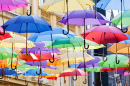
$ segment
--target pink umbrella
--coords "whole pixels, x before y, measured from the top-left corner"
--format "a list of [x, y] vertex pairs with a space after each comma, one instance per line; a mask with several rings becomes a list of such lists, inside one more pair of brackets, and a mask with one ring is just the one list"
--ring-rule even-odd
[[[98, 44], [113, 43], [117, 43], [124, 40], [128, 40], [128, 39], [124, 33], [120, 30], [117, 28], [112, 26], [102, 25], [103, 26], [99, 26], [93, 27], [85, 31], [85, 34], [84, 33], [80, 34], [84, 37], [85, 36], [85, 39], [93, 41], [98, 43]], [[107, 60], [107, 57], [106, 60], [104, 60], [104, 46], [103, 49], [103, 61], [108, 61]], [[117, 57], [116, 59], [116, 63], [119, 64], [119, 60], [117, 63]]]
[[71, 70], [70, 68], [68, 71], [61, 73], [59, 77], [63, 77], [76, 76], [76, 79], [72, 79], [74, 80], [77, 80], [77, 75], [78, 76], [87, 76], [89, 74], [80, 69], [75, 69], [77, 70], [71, 71], [74, 69]]
[[[28, 6], [29, 3], [25, 0], [0, 0], [0, 11], [2, 11], [2, 14], [3, 24], [4, 25], [4, 20], [3, 15], [3, 11], [9, 11], [22, 7]], [[5, 33], [5, 30], [4, 32], [3, 34], [1, 32], [0, 35], [2, 35], [6, 34]], [[4, 31], [5, 29], [4, 30], [4, 26], [3, 26]]]

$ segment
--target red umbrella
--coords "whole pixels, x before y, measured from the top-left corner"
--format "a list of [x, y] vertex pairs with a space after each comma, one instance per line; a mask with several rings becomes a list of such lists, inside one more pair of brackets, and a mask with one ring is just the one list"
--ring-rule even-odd
[[[5, 40], [3, 39], [11, 38], [11, 36], [6, 30], [4, 35], [0, 35], [0, 40]], [[0, 30], [2, 34], [4, 33], [2, 27], [0, 27]]]
[[77, 79], [77, 76], [87, 76], [89, 74], [80, 69], [75, 69], [77, 70], [73, 69], [69, 68], [71, 69], [66, 70], [62, 73], [61, 73], [59, 77], [63, 77], [76, 76]]
[[112, 71], [124, 70], [128, 70], [128, 68], [114, 68], [104, 67], [99, 71], [105, 71], [103, 72]]
[[[38, 54], [34, 54], [30, 53], [30, 55], [22, 54], [18, 56], [18, 58], [26, 61], [40, 61], [40, 55]], [[42, 53], [41, 56], [41, 61], [47, 60], [51, 59], [49, 60], [53, 60], [53, 55], [52, 57], [51, 53]], [[54, 54], [55, 55], [55, 59], [59, 59], [60, 57], [58, 55]]]
[[[113, 43], [117, 43], [124, 40], [128, 40], [128, 39], [124, 33], [120, 30], [117, 28], [112, 26], [102, 25], [103, 26], [99, 26], [93, 27], [85, 31], [85, 34], [84, 33], [80, 34], [84, 37], [85, 36], [85, 39], [93, 41], [99, 44]], [[104, 60], [104, 46], [103, 49], [103, 61], [108, 61], [107, 60], [107, 57], [106, 60]], [[119, 60], [117, 63], [117, 57], [116, 59], [116, 63], [119, 64]]]

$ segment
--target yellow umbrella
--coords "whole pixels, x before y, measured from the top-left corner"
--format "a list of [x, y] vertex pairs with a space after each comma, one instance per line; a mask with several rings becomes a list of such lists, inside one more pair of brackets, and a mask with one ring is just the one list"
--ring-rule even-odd
[[[68, 11], [80, 10], [84, 10], [90, 7], [91, 6], [95, 5], [95, 3], [91, 0], [60, 0], [56, 1], [58, 0], [55, 0], [51, 1], [53, 0], [49, 1], [51, 0], [46, 0], [42, 6], [40, 7], [46, 11], [61, 12], [67, 12], [67, 8], [68, 6]], [[90, 5], [87, 5], [88, 4]]]
[[[123, 44], [117, 43], [117, 53], [128, 53], [128, 49], [130, 48], [130, 44]], [[116, 53], [116, 44], [114, 44], [106, 51], [112, 51], [110, 52]], [[130, 51], [129, 52], [130, 54]]]

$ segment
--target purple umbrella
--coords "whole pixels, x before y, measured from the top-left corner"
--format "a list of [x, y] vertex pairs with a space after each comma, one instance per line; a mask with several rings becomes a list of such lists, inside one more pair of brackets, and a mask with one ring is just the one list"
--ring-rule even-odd
[[[40, 65], [40, 73], [38, 73], [36, 72], [37, 75], [41, 75], [40, 74], [43, 75], [41, 74], [42, 72], [42, 66], [43, 68], [41, 58], [41, 53], [50, 53], [54, 52], [55, 53], [59, 53], [60, 51], [56, 48], [53, 49], [53, 51], [50, 49], [43, 47], [46, 45], [43, 43], [37, 42], [33, 44], [37, 45], [35, 46], [37, 47], [32, 47], [30, 50], [30, 52], [36, 54], [36, 53], [40, 53], [40, 63], [39, 61]], [[26, 50], [24, 49], [23, 48], [22, 53], [26, 53]], [[24, 50], [25, 50], [25, 51], [24, 52]], [[53, 53], [53, 55], [54, 55], [54, 54]], [[41, 77], [42, 77], [43, 76], [41, 76]]]
[[[9, 11], [22, 7], [28, 6], [29, 3], [25, 0], [0, 0], [0, 11], [2, 11], [2, 15], [3, 25], [4, 26], [4, 20], [3, 15], [3, 11]], [[4, 31], [3, 30], [4, 33], [2, 34], [0, 32], [0, 35], [3, 35], [5, 34], [5, 28], [3, 27]]]
[[[107, 23], [111, 22], [109, 21], [105, 18], [106, 17], [101, 14], [102, 13], [96, 12], [97, 17], [96, 15], [97, 18], [95, 18], [95, 11], [91, 10], [75, 10], [77, 11], [73, 11], [68, 14], [68, 20], [69, 18], [68, 23], [71, 25], [79, 25], [84, 26], [84, 31], [85, 34], [86, 27], [85, 26], [88, 25], [102, 25], [106, 23]], [[67, 24], [67, 15], [66, 15], [60, 19], [59, 22], [66, 24]], [[87, 48], [88, 50], [89, 46], [86, 48], [85, 45], [85, 37], [84, 40], [84, 47], [86, 50]]]
[[[52, 65], [47, 65], [45, 64], [49, 61], [41, 61], [42, 67], [42, 68], [46, 68], [57, 69], [57, 67]], [[31, 66], [38, 66], [39, 67], [40, 66], [40, 62], [36, 61], [29, 61], [25, 63], [23, 63]]]
[[[87, 62], [85, 62], [85, 68], [90, 67], [99, 67], [101, 66], [97, 64], [101, 59], [103, 57], [97, 56], [93, 56], [94, 59]], [[84, 62], [80, 64], [79, 64], [78, 68], [84, 68]]]

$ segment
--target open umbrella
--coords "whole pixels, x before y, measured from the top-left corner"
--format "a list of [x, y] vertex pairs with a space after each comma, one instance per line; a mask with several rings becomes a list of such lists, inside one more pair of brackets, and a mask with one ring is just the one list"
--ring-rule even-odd
[[[109, 0], [103, 1], [105, 0], [101, 0], [97, 3], [96, 7], [97, 7], [104, 10], [121, 10], [121, 13], [118, 15], [122, 16], [120, 17], [121, 21], [121, 28], [122, 32], [124, 32], [123, 29], [122, 25], [124, 25], [123, 22], [122, 17], [123, 19], [123, 16], [122, 11], [129, 10], [130, 10], [129, 4], [128, 4], [130, 1], [128, 0]], [[127, 28], [125, 32], [129, 31], [128, 30]], [[115, 4], [114, 3], [116, 3], [116, 7]], [[112, 22], [113, 22], [113, 21], [112, 20]]]
[[[19, 35], [16, 35], [16, 34], [11, 34], [12, 38], [5, 39], [0, 42], [5, 42], [3, 43], [4, 45], [1, 45], [1, 46], [4, 46], [5, 44], [8, 44], [6, 46], [11, 46], [12, 47], [12, 51], [14, 48], [23, 48], [23, 47], [26, 47], [26, 40], [25, 37]], [[36, 46], [32, 42], [28, 41], [27, 44], [30, 48]], [[12, 70], [15, 70], [17, 68], [15, 67], [14, 69], [11, 66]], [[11, 65], [13, 61], [11, 61]], [[12, 55], [13, 55], [13, 52], [12, 52]], [[13, 59], [13, 56], [12, 56], [12, 59]], [[4, 43], [5, 43], [5, 44]]]
[[[49, 41], [53, 42], [54, 40], [61, 39], [66, 39], [76, 36], [73, 32], [71, 32], [67, 35], [66, 36], [62, 34], [64, 33], [62, 33], [63, 31], [68, 32], [64, 29], [59, 27], [52, 27], [52, 31], [43, 32], [39, 34], [39, 33], [34, 34], [27, 39], [35, 42], [40, 41]], [[54, 54], [53, 44], [52, 42], [51, 46], [52, 44], [52, 51], [53, 53]], [[54, 60], [53, 58], [53, 60], [53, 61], [49, 60], [49, 61], [53, 63], [54, 61]], [[53, 57], [54, 58], [54, 55], [53, 56]]]
[[[85, 34], [86, 27], [85, 26], [88, 25], [102, 25], [106, 23], [109, 23], [109, 21], [105, 18], [106, 17], [101, 14], [97, 12], [96, 11], [97, 18], [95, 18], [95, 12], [90, 10], [76, 10], [78, 11], [73, 11], [68, 14], [68, 16], [66, 15], [59, 20], [59, 22], [66, 24], [67, 24], [68, 21], [69, 25], [79, 25], [84, 26], [84, 31]], [[85, 47], [85, 37], [84, 40], [84, 48], [87, 49], [89, 49]], [[67, 17], [69, 19], [67, 22]]]
[[[126, 40], [128, 39], [125, 34], [120, 31], [120, 30], [115, 27], [103, 25], [102, 26], [98, 26], [90, 28], [91, 29], [86, 30], [85, 34], [84, 33], [80, 34], [84, 37], [85, 36], [85, 39], [93, 41], [98, 43], [98, 44], [113, 43], [117, 43], [121, 41]], [[104, 47], [103, 50], [103, 61], [105, 61], [108, 59], [106, 57], [106, 60], [104, 60]]]
[[[14, 17], [8, 20], [4, 25], [6, 31], [10, 31], [20, 33], [26, 33], [26, 52], [27, 50], [27, 33], [38, 33], [48, 31], [52, 30], [51, 29], [51, 27], [48, 22], [47, 22], [43, 19], [41, 17], [35, 16], [31, 16], [31, 12], [29, 15], [27, 11], [27, 15], [22, 15]], [[27, 52], [26, 53], [27, 55]]]
[[0, 4], [0, 11], [2, 11], [2, 15], [3, 25], [3, 29], [4, 31], [0, 33], [0, 35], [4, 35], [5, 34], [5, 30], [4, 23], [3, 11], [11, 11], [18, 8], [27, 6], [29, 3], [25, 0], [4, 0], [6, 1], [1, 1]]
[[[62, 2], [60, 2], [56, 0], [55, 0], [52, 2], [49, 1], [51, 0], [46, 0], [48, 1], [44, 1], [46, 2], [40, 7], [46, 11], [59, 12], [67, 12], [67, 27], [68, 31], [66, 34], [64, 30], [63, 34], [67, 35], [69, 32], [69, 24], [68, 19], [69, 21], [68, 17], [68, 13], [69, 11], [80, 10], [84, 10], [88, 8], [89, 8], [89, 7], [94, 5], [94, 2], [90, 0], [59, 0]], [[90, 5], [85, 5], [88, 4]], [[47, 3], [49, 4], [46, 4]], [[73, 6], [75, 7], [72, 7]]]

